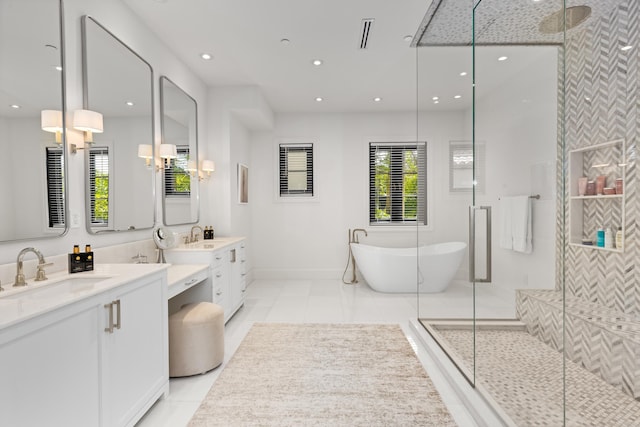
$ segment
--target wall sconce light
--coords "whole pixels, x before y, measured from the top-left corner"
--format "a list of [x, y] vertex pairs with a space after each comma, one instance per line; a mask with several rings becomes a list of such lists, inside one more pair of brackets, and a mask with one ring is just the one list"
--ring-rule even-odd
[[189, 173], [192, 178], [195, 178], [197, 174], [197, 162], [193, 160], [188, 160], [187, 163], [187, 165], [185, 169]]
[[92, 133], [103, 133], [103, 118], [102, 114], [94, 111], [80, 109], [82, 110], [75, 110], [73, 116], [73, 125], [74, 129], [84, 132], [84, 139], [85, 143], [92, 143], [93, 141]]
[[[73, 111], [73, 129], [83, 132], [83, 139], [85, 144], [89, 144], [93, 143], [93, 133], [103, 133], [103, 118], [102, 114], [94, 111], [81, 109]], [[79, 147], [75, 144], [71, 144], [71, 153], [74, 154], [80, 149], [85, 147]]]
[[62, 111], [56, 110], [41, 110], [41, 127], [43, 131], [55, 133], [55, 141], [58, 145], [62, 145], [61, 134], [63, 129], [62, 122]]
[[151, 160], [153, 157], [153, 148], [151, 144], [139, 144], [138, 147], [138, 157], [141, 158], [145, 159], [145, 163], [147, 168], [151, 168]]
[[160, 144], [159, 149], [159, 157], [164, 159], [164, 168], [166, 169], [170, 168], [170, 164], [171, 160], [177, 158], [177, 149], [176, 145], [172, 144]]
[[202, 171], [207, 173], [207, 179], [211, 177], [211, 173], [215, 171], [215, 165], [214, 161], [210, 160], [203, 160], [202, 163], [202, 168], [201, 166]]

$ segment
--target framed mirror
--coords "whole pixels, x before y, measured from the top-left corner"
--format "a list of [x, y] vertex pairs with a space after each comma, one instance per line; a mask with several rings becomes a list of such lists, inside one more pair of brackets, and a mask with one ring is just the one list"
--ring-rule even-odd
[[175, 225], [197, 223], [199, 219], [199, 198], [198, 189], [200, 168], [198, 163], [197, 102], [167, 77], [160, 76], [160, 97], [162, 140], [163, 147], [175, 148], [175, 158], [163, 160], [163, 221], [166, 226]]
[[[93, 133], [91, 143], [85, 142], [84, 151], [85, 161], [86, 222], [89, 233], [117, 232], [153, 228], [155, 221], [155, 172], [153, 147], [154, 142], [153, 95], [153, 69], [145, 60], [89, 15], [82, 17], [84, 109], [102, 114], [102, 133]], [[139, 152], [140, 145], [149, 147], [148, 154]], [[76, 116], [74, 112], [74, 125], [77, 129]]]
[[0, 148], [2, 152], [3, 166], [0, 170], [0, 241], [12, 241], [62, 236], [67, 230], [66, 158], [64, 126], [65, 107], [64, 102], [64, 47], [62, 29], [62, 2], [58, 0], [0, 0]]

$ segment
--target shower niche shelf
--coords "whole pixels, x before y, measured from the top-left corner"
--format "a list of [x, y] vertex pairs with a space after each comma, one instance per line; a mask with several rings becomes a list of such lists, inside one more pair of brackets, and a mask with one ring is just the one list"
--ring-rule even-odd
[[[568, 178], [569, 194], [569, 242], [571, 246], [582, 247], [597, 250], [622, 253], [624, 249], [625, 223], [626, 163], [625, 155], [626, 147], [624, 138], [602, 143], [569, 151], [569, 174]], [[578, 182], [579, 177], [587, 177], [589, 181], [596, 181], [596, 176], [605, 175], [607, 186], [614, 186], [615, 180], [621, 178], [623, 182], [623, 194], [579, 195]], [[596, 247], [596, 233], [599, 228], [611, 228], [614, 248]], [[615, 235], [619, 227], [622, 227], [623, 243], [622, 248], [615, 248]], [[583, 244], [584, 239], [593, 241], [593, 245]]]

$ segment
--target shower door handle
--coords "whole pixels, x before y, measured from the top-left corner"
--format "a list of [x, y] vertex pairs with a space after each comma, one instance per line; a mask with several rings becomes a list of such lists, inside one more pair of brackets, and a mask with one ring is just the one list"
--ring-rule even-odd
[[[491, 282], [492, 270], [491, 248], [492, 248], [491, 206], [469, 206], [469, 239], [470, 243], [469, 248], [469, 281], [474, 282], [482, 282], [484, 283]], [[475, 222], [477, 210], [486, 210], [486, 278], [477, 278], [476, 275], [475, 249], [476, 243], [476, 229]]]

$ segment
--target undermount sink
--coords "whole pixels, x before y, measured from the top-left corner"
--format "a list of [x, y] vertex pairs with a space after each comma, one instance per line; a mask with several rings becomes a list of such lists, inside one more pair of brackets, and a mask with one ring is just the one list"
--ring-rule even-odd
[[102, 282], [112, 277], [108, 276], [101, 276], [97, 277], [93, 276], [91, 277], [71, 277], [52, 283], [40, 282], [42, 285], [35, 287], [29, 287], [35, 285], [29, 284], [25, 289], [7, 296], [0, 295], [0, 300], [21, 300], [25, 301], [32, 300], [39, 300], [66, 297], [78, 295], [94, 290]]

